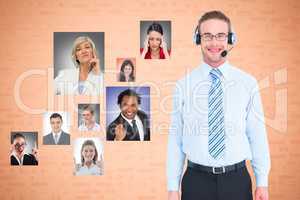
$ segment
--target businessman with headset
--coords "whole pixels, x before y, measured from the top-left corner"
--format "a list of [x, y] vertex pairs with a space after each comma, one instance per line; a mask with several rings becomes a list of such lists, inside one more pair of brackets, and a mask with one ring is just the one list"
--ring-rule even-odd
[[[180, 200], [179, 190], [181, 182], [181, 200], [252, 200], [252, 182], [246, 167], [246, 160], [250, 160], [256, 180], [255, 200], [268, 200], [268, 177], [270, 169], [270, 157], [262, 104], [258, 89], [258, 84], [255, 78], [232, 65], [227, 61], [226, 57], [235, 44], [236, 36], [232, 29], [230, 19], [220, 11], [211, 11], [204, 14], [199, 20], [195, 30], [194, 42], [201, 47], [203, 58], [203, 63], [189, 74], [177, 82], [173, 97], [173, 110], [169, 135], [167, 168], [168, 194], [169, 200]], [[187, 160], [187, 169], [183, 174], [184, 161]]]

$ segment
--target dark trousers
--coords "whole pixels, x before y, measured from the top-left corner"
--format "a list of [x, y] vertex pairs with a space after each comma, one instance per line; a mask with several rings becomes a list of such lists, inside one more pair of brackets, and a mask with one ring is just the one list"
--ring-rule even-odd
[[252, 200], [252, 186], [251, 179], [246, 167], [241, 168], [234, 171], [228, 172], [224, 174], [214, 174], [206, 172], [199, 171], [188, 167], [183, 176], [181, 190], [182, 188], [182, 200]]

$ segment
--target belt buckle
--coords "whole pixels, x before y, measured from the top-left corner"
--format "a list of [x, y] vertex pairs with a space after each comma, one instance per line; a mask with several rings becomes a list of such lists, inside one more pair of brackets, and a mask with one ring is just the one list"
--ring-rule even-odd
[[[213, 173], [214, 174], [220, 174], [225, 173], [225, 167], [223, 166], [221, 167], [212, 167]], [[217, 172], [219, 171], [216, 172], [215, 168], [216, 169], [217, 168], [222, 168], [222, 171]]]

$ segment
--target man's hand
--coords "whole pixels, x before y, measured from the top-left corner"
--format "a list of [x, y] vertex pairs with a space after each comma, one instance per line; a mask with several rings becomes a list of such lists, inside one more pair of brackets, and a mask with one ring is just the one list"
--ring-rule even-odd
[[120, 141], [124, 139], [126, 135], [126, 132], [123, 126], [123, 124], [118, 124], [115, 129], [115, 136], [116, 134], [115, 140]]
[[168, 200], [180, 200], [179, 193], [178, 191], [169, 191], [168, 194]]
[[269, 200], [268, 191], [268, 187], [257, 187], [255, 193], [255, 200]]

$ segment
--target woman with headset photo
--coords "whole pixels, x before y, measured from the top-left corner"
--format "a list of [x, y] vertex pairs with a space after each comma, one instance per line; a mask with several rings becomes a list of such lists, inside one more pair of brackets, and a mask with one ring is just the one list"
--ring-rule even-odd
[[74, 68], [61, 70], [56, 78], [55, 77], [54, 83], [55, 95], [91, 95], [98, 96], [102, 87], [103, 73], [101, 73], [100, 61], [97, 55], [97, 51], [94, 43], [89, 37], [85, 36], [81, 36], [76, 38], [73, 44], [72, 52], [71, 54], [72, 60], [75, 66]]
[[147, 59], [169, 59], [170, 55], [170, 51], [167, 49], [167, 45], [164, 38], [163, 34], [163, 30], [162, 26], [158, 23], [154, 22], [148, 27], [147, 31], [147, 35], [144, 41], [144, 47], [140, 49], [142, 58]]

